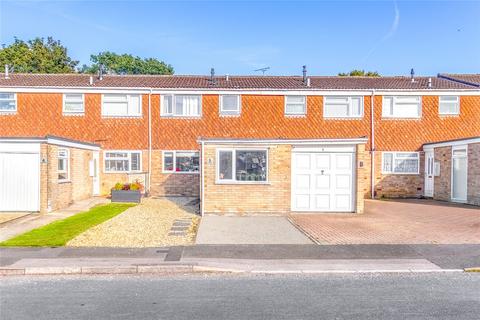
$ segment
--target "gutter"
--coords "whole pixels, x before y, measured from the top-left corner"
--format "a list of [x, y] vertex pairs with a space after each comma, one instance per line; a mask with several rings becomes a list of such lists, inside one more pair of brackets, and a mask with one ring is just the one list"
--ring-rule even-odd
[[374, 199], [375, 197], [375, 120], [374, 122], [375, 114], [375, 89], [372, 89], [371, 94], [371, 178], [371, 198]]

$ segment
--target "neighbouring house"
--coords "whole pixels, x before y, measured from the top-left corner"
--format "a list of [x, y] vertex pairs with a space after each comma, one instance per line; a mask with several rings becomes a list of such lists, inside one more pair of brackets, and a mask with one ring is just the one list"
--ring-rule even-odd
[[[73, 201], [94, 195], [108, 194], [116, 182], [142, 181], [151, 196], [176, 195], [200, 196], [203, 213], [227, 213], [363, 212], [363, 198], [378, 197], [427, 197], [478, 204], [478, 172], [470, 169], [466, 190], [470, 198], [441, 195], [440, 178], [434, 178], [434, 195], [430, 189], [430, 172], [425, 160], [430, 144], [480, 136], [480, 75], [439, 75], [435, 77], [359, 77], [280, 76], [177, 76], [105, 75], [101, 77], [79, 74], [14, 74], [0, 74], [0, 211], [49, 211], [64, 207]], [[17, 164], [33, 170], [26, 181]], [[70, 166], [71, 179], [63, 179], [66, 163]], [[474, 156], [467, 156], [468, 166], [475, 166]], [[28, 143], [36, 143], [34, 150], [26, 148]]]
[[462, 139], [425, 144], [423, 148], [425, 155], [425, 195], [439, 200], [461, 202], [470, 204], [480, 206], [480, 136], [468, 139]]

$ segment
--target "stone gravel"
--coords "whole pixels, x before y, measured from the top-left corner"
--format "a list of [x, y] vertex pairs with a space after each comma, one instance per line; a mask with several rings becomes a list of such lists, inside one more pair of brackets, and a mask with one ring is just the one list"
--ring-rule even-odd
[[[165, 197], [163, 198], [144, 198], [140, 204], [103, 223], [88, 230], [70, 241], [66, 246], [77, 247], [152, 247], [178, 245], [193, 245], [195, 240], [196, 233], [200, 218], [195, 213], [196, 207], [189, 204], [196, 198], [182, 197]], [[178, 219], [190, 219], [192, 223], [185, 236], [168, 236], [174, 221]]]

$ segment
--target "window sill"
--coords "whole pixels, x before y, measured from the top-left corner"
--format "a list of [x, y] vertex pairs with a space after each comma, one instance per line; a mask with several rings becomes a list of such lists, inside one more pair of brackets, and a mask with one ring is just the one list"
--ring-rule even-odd
[[86, 114], [83, 112], [84, 113], [80, 112], [76, 113], [72, 112], [71, 113], [67, 112], [63, 112], [63, 114], [61, 115], [66, 116], [83, 116]]
[[381, 120], [420, 120], [423, 118], [419, 117], [394, 117], [382, 116]]
[[71, 180], [58, 180], [58, 184], [66, 184], [71, 183]]
[[439, 114], [439, 117], [442, 118], [456, 118], [460, 116], [460, 114]]
[[201, 173], [199, 171], [193, 172], [185, 172], [169, 171], [164, 171], [161, 173], [166, 174], [176, 174], [183, 175], [190, 174], [197, 175]]
[[306, 114], [285, 114], [285, 117], [288, 118], [305, 118], [307, 117]]
[[17, 111], [0, 111], [0, 115], [13, 115], [17, 114]]
[[240, 117], [240, 113], [220, 113], [220, 115], [219, 113], [220, 117], [224, 117], [228, 118], [235, 117]]
[[142, 119], [143, 117], [142, 115], [134, 116], [115, 116], [111, 115], [107, 116], [108, 115], [101, 115], [102, 119]]
[[147, 172], [139, 171], [105, 171], [102, 173], [107, 174], [144, 174]]
[[218, 185], [271, 185], [271, 183], [267, 181], [216, 181], [215, 184]]
[[167, 115], [162, 115], [159, 117], [167, 119], [200, 119], [202, 118], [201, 114], [200, 116], [183, 116]]

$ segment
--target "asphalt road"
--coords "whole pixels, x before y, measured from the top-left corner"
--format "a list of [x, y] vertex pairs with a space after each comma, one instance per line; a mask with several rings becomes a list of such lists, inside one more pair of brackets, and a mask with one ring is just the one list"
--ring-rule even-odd
[[303, 276], [223, 276], [219, 275], [170, 277], [148, 276], [70, 277], [7, 277], [0, 280], [0, 319], [170, 319], [365, 319], [478, 319], [480, 312], [480, 274], [448, 273], [429, 274], [358, 274]]

